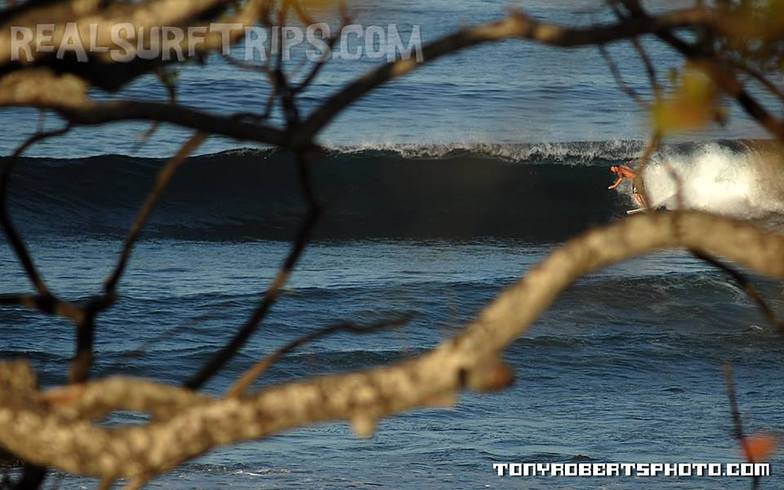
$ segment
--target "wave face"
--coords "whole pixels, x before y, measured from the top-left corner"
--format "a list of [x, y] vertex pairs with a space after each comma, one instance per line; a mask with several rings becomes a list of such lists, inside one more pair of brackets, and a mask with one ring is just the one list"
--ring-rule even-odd
[[[606, 167], [635, 159], [642, 149], [640, 142], [614, 142], [518, 145], [393, 146], [334, 148], [314, 166], [315, 187], [327, 210], [316, 231], [317, 239], [411, 238], [434, 239], [510, 238], [536, 242], [560, 241], [592, 226], [608, 222], [632, 206], [628, 187], [614, 193], [606, 189], [613, 179]], [[178, 171], [146, 229], [147, 236], [210, 240], [291, 239], [304, 212], [294, 162], [288, 154], [274, 150], [238, 150], [190, 158]], [[81, 159], [26, 159], [18, 166], [12, 182], [12, 214], [25, 233], [109, 235], [124, 235], [165, 160], [108, 155]], [[672, 146], [657, 155], [644, 176], [655, 202], [671, 208], [676, 187], [668, 168], [676, 168], [682, 178], [686, 206], [748, 217], [784, 210], [780, 197], [781, 181], [764, 177], [773, 165], [747, 144], [726, 142]]]

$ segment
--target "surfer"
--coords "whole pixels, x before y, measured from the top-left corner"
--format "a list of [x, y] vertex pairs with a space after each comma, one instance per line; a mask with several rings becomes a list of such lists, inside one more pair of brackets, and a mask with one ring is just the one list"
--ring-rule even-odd
[[635, 183], [635, 182], [638, 177], [634, 171], [629, 166], [623, 165], [614, 165], [609, 168], [611, 172], [617, 175], [617, 179], [608, 189], [612, 190], [617, 188], [624, 180], [628, 179], [632, 185], [632, 196], [639, 207], [645, 209], [647, 205], [643, 196], [639, 191]]

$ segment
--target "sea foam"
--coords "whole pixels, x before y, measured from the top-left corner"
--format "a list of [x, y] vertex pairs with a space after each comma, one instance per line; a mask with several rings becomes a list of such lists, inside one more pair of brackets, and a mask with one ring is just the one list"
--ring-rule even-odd
[[656, 154], [642, 175], [652, 206], [670, 209], [684, 208], [711, 212], [743, 219], [753, 219], [784, 213], [784, 162], [779, 149], [770, 145], [744, 145], [738, 149], [714, 143], [707, 143], [685, 152], [674, 149], [668, 149]]

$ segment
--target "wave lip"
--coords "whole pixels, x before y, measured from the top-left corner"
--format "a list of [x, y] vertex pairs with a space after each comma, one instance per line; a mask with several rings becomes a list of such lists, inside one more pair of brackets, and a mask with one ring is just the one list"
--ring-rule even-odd
[[336, 146], [331, 149], [333, 154], [351, 155], [396, 154], [405, 159], [428, 159], [453, 158], [467, 155], [482, 156], [512, 162], [534, 164], [560, 163], [570, 165], [586, 165], [632, 159], [640, 156], [644, 146], [643, 142], [638, 140], [592, 141], [556, 143], [504, 144], [468, 142], [419, 144], [398, 144], [372, 143], [350, 146]]

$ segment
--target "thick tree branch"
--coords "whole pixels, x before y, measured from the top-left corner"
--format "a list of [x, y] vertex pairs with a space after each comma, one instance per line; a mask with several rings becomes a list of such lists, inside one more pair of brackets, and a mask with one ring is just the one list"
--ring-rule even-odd
[[81, 125], [98, 125], [110, 122], [133, 120], [149, 120], [170, 123], [207, 133], [225, 136], [236, 139], [278, 146], [285, 148], [292, 148], [290, 136], [284, 131], [256, 123], [251, 123], [232, 116], [223, 116], [211, 114], [182, 106], [174, 106], [170, 104], [138, 101], [125, 101], [121, 102], [93, 103], [78, 108], [56, 107], [46, 107], [57, 112], [68, 121]]
[[[156, 474], [220, 445], [265, 437], [284, 430], [318, 422], [350, 420], [359, 434], [371, 434], [377, 419], [418, 407], [452, 404], [458, 391], [464, 388], [482, 391], [505, 386], [509, 379], [508, 370], [499, 359], [501, 351], [528, 328], [561, 292], [581, 276], [614, 263], [657, 250], [682, 247], [733, 260], [759, 274], [784, 279], [784, 238], [746, 223], [696, 212], [673, 212], [642, 215], [584, 234], [557, 250], [519, 282], [498, 295], [462, 333], [420, 357], [387, 367], [346, 374], [324, 376], [269, 388], [253, 396], [210, 401], [179, 409], [172, 418], [144, 426], [109, 429], [64, 417], [45, 408], [14, 403], [14, 396], [0, 399], [0, 445], [35, 463], [54, 466], [72, 473], [111, 478]], [[139, 384], [123, 388], [120, 382], [116, 403], [132, 390], [139, 390]]]
[[[140, 486], [153, 476], [220, 445], [269, 436], [280, 431], [324, 421], [349, 420], [358, 435], [371, 435], [378, 419], [417, 407], [452, 405], [461, 389], [484, 391], [504, 388], [513, 376], [501, 359], [501, 351], [528, 328], [562, 291], [582, 275], [629, 258], [660, 249], [684, 247], [703, 257], [723, 256], [771, 277], [784, 278], [784, 238], [737, 221], [694, 212], [652, 213], [596, 230], [572, 240], [491, 303], [462, 333], [422, 356], [390, 366], [339, 375], [324, 376], [273, 387], [248, 397], [237, 396], [273, 361], [310, 338], [299, 339], [253, 367], [232, 391], [230, 399], [217, 400], [183, 389], [135, 379], [117, 378], [85, 383], [92, 360], [95, 315], [110, 305], [138, 235], [173, 172], [208, 133], [290, 149], [298, 155], [300, 182], [308, 211], [286, 259], [252, 315], [227, 344], [184, 385], [198, 389], [228, 363], [260, 327], [304, 251], [321, 212], [309, 176], [315, 136], [341, 112], [372, 90], [421, 66], [413, 60], [399, 60], [376, 68], [332, 95], [302, 123], [295, 96], [315, 79], [324, 63], [317, 63], [299, 85], [290, 85], [280, 56], [270, 73], [274, 87], [268, 105], [279, 99], [288, 125], [280, 130], [239, 114], [224, 117], [177, 105], [141, 101], [95, 102], [86, 97], [89, 85], [120, 87], [139, 74], [159, 68], [162, 60], [132, 63], [120, 69], [107, 62], [67, 69], [47, 56], [33, 60], [49, 68], [6, 63], [6, 29], [0, 32], [0, 106], [21, 106], [53, 110], [71, 125], [92, 125], [131, 120], [164, 122], [190, 128], [199, 132], [164, 169], [130, 231], [116, 268], [105, 284], [104, 294], [79, 307], [56, 299], [47, 290], [7, 213], [7, 194], [12, 165], [7, 166], [0, 181], [3, 228], [38, 294], [0, 296], [0, 304], [19, 305], [72, 318], [77, 327], [77, 353], [71, 365], [71, 386], [39, 394], [29, 382], [19, 388], [6, 380], [20, 376], [18, 365], [0, 364], [0, 445], [33, 463], [53, 466], [74, 473], [101, 477], [106, 486], [118, 478], [132, 478], [131, 487]], [[735, 76], [706, 55], [699, 42], [690, 44], [674, 34], [679, 28], [730, 35], [730, 28], [717, 10], [698, 7], [649, 16], [635, 0], [622, 0], [630, 14], [616, 23], [575, 29], [536, 21], [518, 11], [499, 21], [461, 30], [424, 46], [423, 64], [471, 46], [508, 39], [522, 39], [557, 47], [599, 46], [630, 38], [644, 63], [654, 90], [659, 95], [655, 71], [636, 37], [654, 34], [691, 60], [704, 63], [716, 84], [773, 134], [784, 140], [784, 125], [749, 94]], [[230, 0], [167, 0], [115, 3], [110, 6], [99, 0], [42, 1], [0, 12], [0, 24], [73, 21], [84, 28], [91, 18], [104, 26], [136, 15], [142, 25], [200, 22], [227, 11], [246, 24], [270, 17], [271, 1], [250, 0], [226, 11]], [[155, 421], [143, 426], [108, 428], [93, 421], [121, 409], [150, 412]], [[302, 21], [310, 18], [298, 0], [284, 0], [278, 12], [280, 25], [290, 7]], [[643, 167], [660, 138], [656, 134], [639, 167]], [[770, 320], [778, 322], [760, 296], [756, 300]], [[218, 38], [212, 35], [205, 50], [216, 50]], [[15, 157], [40, 136], [36, 135], [22, 146]], [[106, 78], [108, 70], [117, 70], [116, 76]]]

